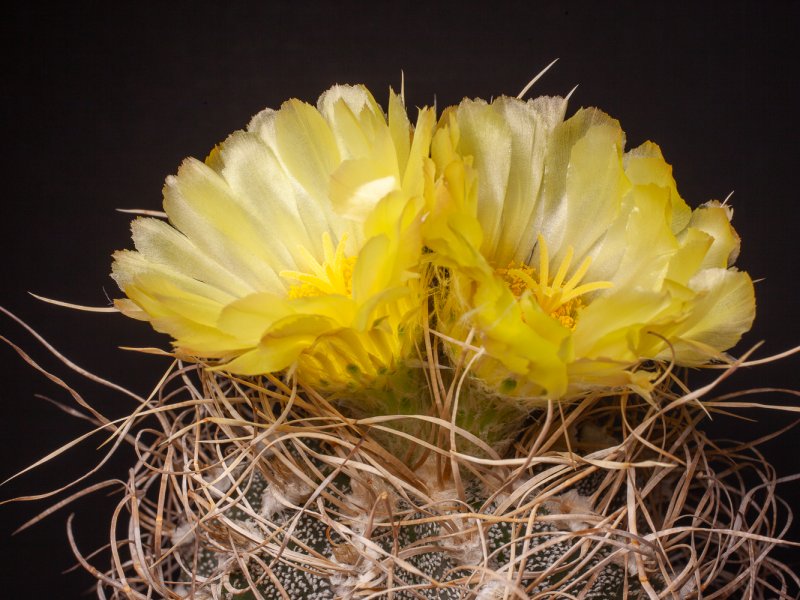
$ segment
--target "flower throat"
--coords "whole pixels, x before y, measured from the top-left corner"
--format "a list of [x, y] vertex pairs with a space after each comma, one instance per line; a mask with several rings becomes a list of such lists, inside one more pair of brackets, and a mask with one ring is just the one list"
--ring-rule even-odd
[[543, 310], [569, 330], [574, 330], [578, 313], [586, 305], [581, 297], [590, 292], [601, 289], [606, 289], [612, 286], [611, 282], [600, 281], [579, 285], [591, 265], [591, 258], [587, 256], [569, 280], [564, 281], [571, 265], [574, 254], [574, 248], [570, 245], [554, 276], [551, 281], [549, 267], [549, 255], [544, 238], [540, 233], [538, 237], [539, 257], [539, 272], [528, 264], [512, 261], [506, 268], [497, 268], [496, 273], [505, 280], [511, 292], [518, 298], [527, 292], [531, 293]]

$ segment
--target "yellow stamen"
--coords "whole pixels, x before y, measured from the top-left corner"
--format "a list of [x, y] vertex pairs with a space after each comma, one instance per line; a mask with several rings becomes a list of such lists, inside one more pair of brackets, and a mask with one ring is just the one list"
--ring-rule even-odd
[[540, 233], [538, 236], [538, 243], [540, 251], [540, 274], [539, 283], [541, 288], [542, 282], [546, 286], [549, 279], [549, 259], [548, 250], [543, 237]]
[[549, 315], [559, 321], [563, 326], [571, 330], [574, 330], [578, 313], [585, 305], [580, 298], [575, 298], [560, 306]]
[[518, 298], [529, 291], [545, 312], [558, 321], [565, 327], [572, 330], [576, 327], [578, 313], [586, 306], [580, 297], [594, 290], [606, 289], [612, 286], [611, 282], [601, 281], [579, 285], [591, 265], [591, 259], [587, 257], [568, 281], [563, 282], [570, 268], [574, 254], [573, 246], [568, 247], [552, 281], [549, 280], [549, 256], [547, 247], [543, 237], [539, 234], [538, 243], [540, 258], [540, 265], [538, 277], [534, 268], [527, 264], [511, 263], [505, 268], [499, 268], [495, 270], [507, 283], [511, 292]]
[[332, 294], [350, 296], [352, 292], [352, 281], [353, 271], [356, 261], [356, 256], [348, 257], [344, 254], [348, 235], [344, 234], [335, 248], [330, 236], [326, 231], [323, 235], [323, 262], [319, 263], [306, 249], [302, 249], [310, 274], [298, 271], [281, 271], [279, 276], [299, 282], [289, 287], [288, 298], [294, 298], [313, 297]]
[[[566, 255], [563, 260], [552, 283], [552, 288], [560, 288], [568, 270], [574, 253], [573, 247], [569, 245]], [[545, 248], [543, 239], [541, 239], [540, 244]]]
[[533, 278], [535, 271], [531, 266], [511, 262], [507, 268], [500, 268], [496, 269], [497, 274], [501, 276], [507, 282], [512, 293], [517, 297], [521, 296], [527, 289], [534, 289], [538, 286], [538, 282]]

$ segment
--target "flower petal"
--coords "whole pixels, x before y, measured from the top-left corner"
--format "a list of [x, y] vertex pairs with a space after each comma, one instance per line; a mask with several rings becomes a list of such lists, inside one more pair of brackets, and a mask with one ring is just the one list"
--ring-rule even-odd
[[472, 156], [477, 174], [480, 202], [477, 208], [477, 215], [485, 234], [482, 252], [492, 264], [504, 266], [514, 261], [521, 262], [529, 258], [543, 215], [539, 199], [544, 171], [545, 158], [553, 129], [562, 121], [566, 107], [566, 99], [545, 97], [524, 102], [515, 98], [501, 97], [490, 104], [480, 101], [466, 100], [459, 105], [456, 113], [460, 134], [457, 151], [464, 156]]
[[702, 263], [702, 268], [726, 268], [733, 265], [739, 253], [740, 245], [740, 240], [730, 223], [732, 216], [732, 208], [713, 201], [701, 206], [692, 213], [689, 228], [703, 231], [712, 237], [713, 243]]
[[[698, 294], [690, 306], [686, 317], [671, 334], [675, 339], [674, 347], [676, 359], [680, 364], [689, 365], [703, 364], [712, 358], [719, 358], [721, 352], [730, 348], [738, 342], [744, 332], [750, 330], [755, 314], [755, 300], [753, 283], [747, 273], [723, 269], [706, 269], [697, 274], [689, 283], [689, 287]], [[667, 350], [658, 357], [667, 361], [672, 355]]]

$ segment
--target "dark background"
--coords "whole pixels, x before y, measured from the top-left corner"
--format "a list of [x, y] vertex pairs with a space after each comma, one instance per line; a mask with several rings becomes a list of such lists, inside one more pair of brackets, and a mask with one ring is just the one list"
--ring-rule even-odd
[[[0, 221], [0, 303], [27, 321], [74, 362], [140, 393], [147, 393], [166, 366], [164, 359], [124, 353], [117, 346], [167, 345], [146, 326], [113, 314], [86, 314], [44, 304], [27, 295], [29, 291], [79, 304], [102, 305], [119, 294], [108, 275], [111, 251], [129, 247], [128, 217], [114, 208], [160, 208], [162, 182], [188, 154], [203, 158], [211, 147], [265, 106], [276, 107], [290, 96], [312, 101], [333, 83], [366, 83], [383, 104], [404, 69], [408, 105], [451, 104], [466, 96], [514, 95], [554, 57], [561, 60], [534, 88], [533, 94], [564, 94], [579, 83], [571, 107], [596, 105], [621, 120], [631, 147], [649, 138], [659, 143], [690, 206], [734, 192], [735, 224], [744, 241], [739, 265], [757, 279], [758, 317], [739, 350], [765, 340], [758, 357], [782, 351], [798, 343], [798, 144], [798, 70], [792, 56], [800, 13], [798, 3], [726, 2], [677, 9], [673, 3], [611, 3], [548, 2], [514, 10], [493, 2], [461, 3], [458, 8], [342, 3], [323, 9], [274, 2], [208, 6], [198, 3], [142, 3], [126, 8], [107, 3], [71, 3], [61, 8], [19, 7], [4, 15], [3, 96], [2, 217]], [[0, 506], [1, 598], [79, 598], [93, 583], [86, 573], [59, 574], [74, 564], [66, 539], [65, 519], [74, 510], [78, 544], [87, 553], [105, 541], [111, 509], [118, 499], [100, 493], [12, 538], [10, 532], [53, 501]], [[88, 426], [33, 396], [39, 393], [71, 404], [68, 394], [29, 368], [10, 348], [0, 348], [2, 432], [1, 476], [6, 478], [86, 431]], [[72, 385], [105, 414], [118, 417], [132, 410], [132, 400], [83, 379], [56, 361], [14, 321], [1, 316], [0, 331]], [[0, 490], [0, 499], [49, 491], [84, 473], [102, 455], [95, 438]], [[738, 372], [727, 389], [769, 385], [797, 387], [798, 359]], [[757, 423], [715, 420], [716, 435], [752, 440], [792, 421], [787, 413], [748, 411]], [[762, 448], [781, 476], [800, 471], [795, 430]], [[130, 458], [122, 452], [101, 473], [125, 478]], [[784, 498], [800, 508], [797, 483], [783, 486]], [[762, 394], [764, 403], [790, 404], [786, 395]], [[800, 569], [797, 551], [786, 550], [780, 555]]]

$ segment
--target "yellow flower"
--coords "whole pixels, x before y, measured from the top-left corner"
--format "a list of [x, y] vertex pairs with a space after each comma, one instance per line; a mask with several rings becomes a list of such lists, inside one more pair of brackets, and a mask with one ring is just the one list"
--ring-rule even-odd
[[[592, 390], [632, 389], [646, 396], [657, 373], [642, 369], [645, 360], [696, 366], [721, 357], [751, 325], [755, 308], [752, 280], [732, 267], [739, 250], [739, 239], [730, 224], [731, 208], [712, 201], [692, 211], [678, 193], [670, 168], [653, 142], [624, 153], [625, 136], [617, 121], [596, 109], [582, 110], [565, 121], [566, 100], [544, 97], [526, 102], [504, 97], [490, 103], [467, 100], [443, 114], [431, 145], [438, 179], [425, 231], [426, 242], [443, 268], [438, 306], [439, 329], [455, 340], [467, 340], [482, 352], [472, 371], [491, 391], [502, 395], [560, 399]], [[457, 357], [465, 346], [454, 343], [449, 350]]]
[[188, 158], [164, 187], [164, 207], [170, 222], [140, 217], [131, 224], [136, 251], [116, 252], [112, 275], [128, 297], [116, 304], [127, 315], [150, 321], [155, 329], [173, 336], [176, 350], [183, 355], [213, 360], [219, 369], [250, 376], [294, 368], [304, 381], [334, 388], [345, 388], [390, 369], [413, 349], [427, 286], [418, 267], [422, 249], [420, 227], [425, 181], [433, 172], [428, 153], [435, 118], [432, 109], [421, 109], [415, 131], [410, 125], [402, 99], [391, 92], [387, 118], [365, 87], [335, 86], [321, 96], [316, 107], [291, 99], [278, 110], [265, 110], [254, 117], [246, 130], [235, 132], [203, 162]]

